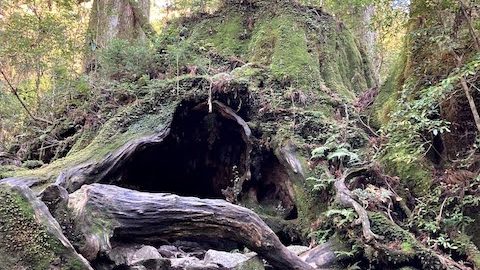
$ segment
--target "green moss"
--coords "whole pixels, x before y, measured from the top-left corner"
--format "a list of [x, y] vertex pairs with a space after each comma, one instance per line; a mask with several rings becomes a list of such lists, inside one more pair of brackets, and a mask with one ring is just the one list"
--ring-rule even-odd
[[380, 88], [378, 95], [376, 98], [370, 111], [370, 113], [372, 116], [372, 124], [377, 127], [386, 126], [390, 119], [390, 115], [396, 108], [397, 101], [399, 97], [402, 86], [404, 79], [404, 70], [406, 66], [407, 57], [406, 57], [405, 53], [401, 53], [395, 65], [387, 78]]
[[355, 97], [355, 93], [359, 93], [373, 86], [373, 79], [370, 73], [369, 64], [365, 59], [354, 37], [351, 32], [345, 29], [341, 29], [331, 26], [325, 31], [324, 36], [325, 42], [322, 46], [318, 48], [320, 59], [320, 72], [323, 80], [328, 88], [340, 94], [344, 99], [351, 100]]
[[310, 52], [307, 43], [307, 37], [302, 25], [297, 22], [292, 15], [287, 14], [283, 14], [272, 18], [266, 17], [256, 23], [255, 29], [249, 46], [250, 60], [259, 63], [270, 66], [272, 74], [276, 80], [286, 80], [294, 82], [294, 85], [304, 88], [312, 88], [319, 83], [320, 76], [318, 62], [316, 55]]
[[243, 19], [240, 15], [229, 14], [229, 16], [223, 16], [221, 17], [203, 21], [196, 25], [193, 31], [191, 39], [193, 40], [205, 42], [206, 47], [212, 45], [221, 53], [225, 55], [234, 55], [241, 56], [245, 51], [246, 42], [244, 36], [246, 34], [246, 30], [243, 25]]
[[23, 162], [22, 166], [29, 169], [39, 168], [40, 167], [45, 164], [40, 160], [27, 160]]
[[233, 76], [238, 79], [252, 79], [252, 77], [254, 77], [258, 75], [260, 75], [262, 70], [260, 68], [256, 68], [251, 66], [246, 65], [241, 67], [240, 67], [233, 70], [232, 73]]
[[[40, 224], [35, 217], [35, 213], [32, 207], [19, 191], [13, 189], [5, 185], [0, 185], [0, 200], [3, 204], [0, 208], [0, 269], [15, 269], [24, 267], [27, 269], [39, 270], [50, 269], [50, 265], [55, 261], [57, 264], [62, 262], [75, 263], [75, 258], [69, 258], [66, 250], [61, 242], [48, 232], [47, 228]], [[83, 269], [81, 263], [77, 262], [78, 267], [76, 269]], [[60, 257], [63, 259], [60, 262], [55, 260]], [[74, 269], [76, 268], [65, 268], [68, 269]]]
[[15, 176], [19, 171], [23, 171], [27, 169], [19, 167], [12, 165], [3, 165], [1, 166], [0, 167], [0, 179], [11, 177]]
[[397, 175], [400, 179], [403, 186], [409, 189], [414, 195], [419, 196], [424, 196], [429, 192], [432, 182], [431, 168], [424, 161], [420, 160], [416, 162], [412, 162], [408, 163], [392, 157], [395, 155], [400, 156], [404, 154], [400, 148], [398, 151], [392, 152], [382, 157], [381, 161], [384, 165], [387, 172], [393, 175]]
[[379, 261], [387, 261], [393, 264], [390, 266], [402, 265], [406, 262], [416, 261], [421, 269], [442, 269], [442, 265], [438, 259], [438, 255], [418, 241], [413, 234], [407, 231], [394, 223], [382, 213], [369, 213], [369, 217], [371, 221], [371, 228], [373, 232], [384, 237], [381, 241], [389, 247], [380, 253], [376, 251], [370, 255], [370, 260], [376, 260], [382, 257]]
[[[315, 222], [318, 218], [319, 214], [325, 212], [328, 208], [330, 196], [328, 194], [324, 194], [320, 193], [313, 188], [315, 183], [301, 179], [300, 181], [296, 181], [293, 183], [294, 197], [298, 213], [298, 219], [300, 224], [302, 228], [310, 230], [310, 225]], [[308, 159], [303, 157], [307, 154], [300, 155], [299, 153], [298, 157], [302, 165], [305, 170], [306, 178], [313, 176], [318, 176], [318, 170], [313, 171], [309, 169], [308, 163]]]
[[414, 251], [412, 243], [408, 242], [402, 242], [401, 247], [402, 251], [407, 252], [412, 252]]

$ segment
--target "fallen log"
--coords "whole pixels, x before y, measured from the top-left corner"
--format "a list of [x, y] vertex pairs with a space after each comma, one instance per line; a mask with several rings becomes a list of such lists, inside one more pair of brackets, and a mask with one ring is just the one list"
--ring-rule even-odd
[[109, 185], [93, 184], [84, 186], [69, 196], [68, 208], [73, 214], [73, 220], [84, 241], [83, 246], [79, 248], [80, 253], [90, 260], [95, 259], [99, 254], [108, 252], [111, 248], [110, 240], [119, 239], [134, 242], [159, 242], [173, 239], [200, 240], [204, 239], [215, 240], [230, 240], [243, 245], [256, 252], [273, 266], [279, 269], [294, 269], [309, 270], [314, 268], [303, 261], [284, 246], [272, 230], [263, 222], [259, 216], [249, 209], [229, 203], [223, 200], [209, 199], [200, 199], [193, 197], [183, 197], [162, 193], [145, 193]]

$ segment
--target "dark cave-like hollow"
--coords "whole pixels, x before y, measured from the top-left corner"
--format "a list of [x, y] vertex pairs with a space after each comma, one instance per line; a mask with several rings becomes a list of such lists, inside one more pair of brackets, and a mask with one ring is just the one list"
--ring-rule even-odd
[[207, 103], [199, 104], [184, 102], [176, 109], [171, 125], [169, 135], [160, 143], [146, 148], [134, 154], [122, 171], [119, 185], [142, 191], [157, 192], [167, 192], [185, 196], [193, 196], [203, 198], [227, 198], [226, 189], [234, 186], [235, 182], [248, 175], [248, 161], [250, 149], [248, 138], [248, 131], [233, 116], [227, 107], [223, 107], [219, 104], [214, 104], [213, 110], [210, 114]]
[[264, 149], [263, 151], [256, 151], [253, 156], [251, 169], [252, 173], [252, 179], [244, 185], [244, 192], [243, 196], [246, 200], [253, 201], [254, 203], [263, 207], [264, 211], [274, 213], [273, 215], [281, 217], [286, 220], [296, 219], [298, 216], [297, 208], [293, 199], [294, 193], [291, 181], [287, 169], [280, 162], [273, 152], [274, 151]]
[[288, 170], [279, 160], [271, 149], [260, 144], [252, 145], [251, 131], [246, 123], [233, 110], [219, 102], [213, 103], [211, 113], [207, 103], [199, 103], [183, 101], [177, 108], [173, 116], [168, 135], [160, 142], [149, 145], [138, 150], [131, 155], [121, 168], [115, 183], [120, 186], [141, 191], [174, 193], [183, 196], [192, 196], [202, 198], [216, 198], [236, 201], [258, 211], [259, 214], [279, 217], [285, 220], [297, 219], [297, 210], [294, 200], [293, 187]]

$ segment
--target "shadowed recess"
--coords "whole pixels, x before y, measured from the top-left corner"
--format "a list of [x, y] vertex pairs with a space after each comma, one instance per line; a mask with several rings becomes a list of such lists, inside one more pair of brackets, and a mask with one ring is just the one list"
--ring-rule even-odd
[[225, 198], [231, 196], [226, 188], [234, 186], [236, 181], [249, 176], [247, 169], [250, 145], [249, 144], [247, 130], [243, 127], [230, 115], [226, 115], [225, 107], [216, 104], [211, 114], [208, 110], [208, 104], [197, 104], [184, 102], [177, 109], [173, 118], [170, 133], [162, 143], [149, 147], [135, 153], [123, 169], [120, 184], [122, 186], [144, 191], [157, 192], [169, 192], [184, 196], [194, 196], [202, 198]]

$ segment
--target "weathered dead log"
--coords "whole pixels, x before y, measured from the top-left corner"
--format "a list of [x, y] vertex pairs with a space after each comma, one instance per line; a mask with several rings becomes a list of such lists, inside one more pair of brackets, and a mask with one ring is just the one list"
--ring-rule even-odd
[[84, 246], [79, 248], [81, 253], [90, 260], [95, 259], [101, 252], [107, 252], [111, 249], [110, 240], [115, 239], [122, 239], [134, 242], [158, 242], [175, 239], [200, 240], [204, 239], [213, 240], [230, 240], [243, 245], [256, 252], [273, 266], [279, 269], [297, 269], [308, 270], [313, 268], [287, 249], [280, 241], [273, 231], [251, 210], [221, 200], [184, 197], [162, 193], [155, 194], [140, 192], [109, 185], [93, 184], [84, 186], [69, 196], [68, 208], [74, 214], [74, 221], [84, 240]]
[[68, 192], [73, 192], [78, 189], [83, 185], [101, 181], [105, 179], [110, 179], [114, 180], [118, 175], [119, 170], [125, 165], [133, 154], [142, 149], [161, 143], [170, 131], [169, 124], [168, 126], [155, 134], [137, 139], [129, 142], [116, 151], [108, 155], [101, 161], [97, 163], [93, 162], [79, 165], [63, 172], [58, 177], [55, 184], [59, 185], [67, 189]]
[[34, 186], [40, 182], [40, 180], [32, 177], [12, 177], [8, 178], [5, 178], [0, 180], [0, 184], [8, 184], [14, 186], [24, 186], [30, 188]]

